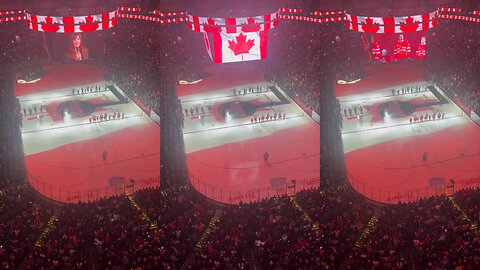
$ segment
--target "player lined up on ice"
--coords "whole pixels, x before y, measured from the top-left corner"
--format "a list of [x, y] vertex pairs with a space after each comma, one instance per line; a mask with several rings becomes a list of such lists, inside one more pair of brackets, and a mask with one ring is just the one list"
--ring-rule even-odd
[[426, 84], [424, 88], [423, 88], [419, 85], [415, 85], [417, 86], [410, 86], [399, 89], [395, 89], [395, 88], [390, 91], [392, 91], [392, 95], [397, 95], [413, 93], [424, 92], [428, 90], [428, 86]]
[[48, 105], [43, 105], [37, 106], [39, 105], [35, 105], [28, 107], [28, 109], [24, 107], [23, 109], [24, 115], [25, 116], [27, 116], [27, 112], [28, 110], [28, 115], [33, 116], [35, 116], [39, 114], [47, 113], [48, 109]]
[[277, 113], [271, 114], [267, 113], [266, 115], [256, 116], [255, 115], [251, 117], [251, 121], [252, 125], [254, 123], [268, 121], [277, 120], [281, 120], [281, 119], [285, 120], [286, 116], [286, 114], [284, 113]]
[[251, 85], [251, 87], [240, 89], [233, 88], [233, 90], [232, 91], [234, 96], [239, 95], [245, 95], [249, 93], [260, 93], [265, 92], [263, 91], [268, 91], [268, 87], [265, 87], [265, 90], [263, 86], [259, 86], [253, 87]]
[[[344, 108], [344, 115], [345, 117], [350, 116], [356, 116], [364, 113], [364, 108], [360, 105], [354, 105], [347, 108]], [[348, 111], [348, 116], [347, 114]], [[366, 109], [365, 110], [366, 112]]]
[[79, 88], [73, 88], [72, 91], [72, 95], [76, 95], [85, 94], [89, 93], [106, 91], [107, 90], [107, 86], [105, 85], [99, 86], [101, 85], [94, 85], [96, 86], [91, 86]]
[[190, 115], [199, 115], [199, 112], [201, 112], [201, 114], [205, 114], [208, 110], [208, 114], [209, 112], [210, 114], [212, 107], [211, 105], [202, 106], [204, 105], [196, 105], [198, 106], [190, 107], [190, 109], [186, 108], [185, 109], [185, 115], [188, 116], [190, 112]]
[[445, 113], [442, 113], [438, 112], [440, 113], [436, 113], [430, 114], [426, 113], [425, 115], [421, 114], [422, 115], [414, 115], [409, 119], [410, 123], [411, 124], [415, 122], [431, 121], [432, 120], [444, 119], [445, 115]]
[[89, 122], [91, 123], [104, 121], [120, 119], [124, 119], [125, 116], [123, 112], [120, 115], [120, 112], [115, 113], [115, 112], [112, 114], [108, 114], [106, 113], [98, 115], [93, 115], [89, 118]]

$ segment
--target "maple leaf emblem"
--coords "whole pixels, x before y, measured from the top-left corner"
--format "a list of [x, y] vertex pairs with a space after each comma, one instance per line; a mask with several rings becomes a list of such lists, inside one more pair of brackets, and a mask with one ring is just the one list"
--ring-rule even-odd
[[257, 23], [254, 18], [250, 17], [248, 19], [247, 17], [247, 22], [246, 24], [242, 24], [242, 31], [245, 32], [258, 32], [260, 29], [260, 24]]
[[247, 36], [242, 33], [240, 33], [240, 35], [236, 37], [236, 42], [232, 40], [228, 40], [229, 45], [229, 49], [233, 51], [235, 56], [238, 55], [242, 55], [242, 61], [243, 59], [243, 54], [248, 53], [249, 53], [250, 49], [255, 45], [253, 40], [249, 39], [247, 42]]
[[373, 23], [373, 18], [368, 17], [368, 18], [365, 19], [365, 23], [362, 23], [362, 28], [364, 31], [365, 32], [372, 33], [376, 33], [378, 32], [380, 28], [378, 25], [378, 23]]
[[216, 26], [215, 22], [213, 18], [209, 18], [208, 17], [207, 22], [204, 26], [204, 31], [207, 32], [212, 32], [217, 33], [221, 31], [221, 28]]
[[87, 16], [84, 23], [81, 22], [79, 27], [82, 32], [88, 32], [95, 31], [98, 27], [99, 26], [97, 23], [93, 23], [96, 22], [92, 16]]
[[414, 21], [414, 18], [413, 18], [409, 16], [409, 17], [405, 19], [405, 23], [401, 22], [400, 23], [401, 26], [400, 27], [401, 31], [405, 33], [408, 32], [413, 32], [417, 31], [418, 27], [418, 25], [416, 21]]
[[53, 23], [53, 18], [49, 16], [45, 18], [45, 23], [48, 25], [42, 24], [41, 27], [44, 32], [56, 32], [61, 28], [58, 25], [58, 23]]

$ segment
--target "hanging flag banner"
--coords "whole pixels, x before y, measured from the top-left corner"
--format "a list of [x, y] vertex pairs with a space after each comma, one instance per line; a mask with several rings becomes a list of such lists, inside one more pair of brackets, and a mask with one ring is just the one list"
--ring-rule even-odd
[[212, 33], [214, 43], [213, 54], [213, 61], [216, 63], [225, 63], [247, 61], [264, 59], [266, 58], [267, 38], [268, 40], [267, 32], [263, 31], [258, 32], [234, 33], [235, 34], [219, 33]]
[[26, 17], [26, 26], [30, 29], [36, 31], [55, 33], [76, 33], [97, 31], [111, 28], [118, 24], [118, 11], [116, 10], [108, 13], [91, 15], [81, 16], [48, 16], [25, 13]]
[[352, 15], [347, 13], [346, 16], [346, 27], [354, 31], [372, 33], [406, 33], [426, 30], [434, 27], [438, 25], [438, 11], [433, 12], [420, 15], [396, 17], [369, 17]]
[[214, 63], [227, 63], [265, 59], [267, 54], [268, 31], [277, 26], [279, 17], [278, 12], [261, 16], [233, 18], [213, 18], [188, 15], [188, 26], [193, 31], [203, 33], [203, 38], [208, 54]]
[[198, 32], [223, 33], [231, 34], [233, 33], [267, 31], [277, 26], [279, 16], [277, 12], [271, 14], [260, 16], [247, 17], [231, 18], [219, 18], [203, 17], [188, 15], [188, 25], [191, 30]]

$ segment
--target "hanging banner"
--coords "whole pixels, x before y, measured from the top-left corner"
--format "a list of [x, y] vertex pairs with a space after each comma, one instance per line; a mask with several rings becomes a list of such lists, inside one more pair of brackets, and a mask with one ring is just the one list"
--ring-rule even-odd
[[372, 33], [406, 33], [426, 30], [435, 27], [438, 23], [438, 11], [414, 16], [392, 17], [373, 17], [357, 16], [346, 13], [346, 27], [354, 31]]
[[111, 28], [118, 24], [118, 11], [116, 10], [108, 13], [83, 16], [48, 16], [26, 13], [26, 26], [30, 29], [36, 31], [55, 33], [76, 33], [97, 31]]
[[188, 15], [188, 25], [191, 30], [198, 32], [221, 33], [231, 34], [236, 33], [256, 32], [261, 31], [267, 31], [277, 26], [279, 16], [277, 12], [271, 14], [259, 16], [232, 18], [219, 18], [203, 17]]

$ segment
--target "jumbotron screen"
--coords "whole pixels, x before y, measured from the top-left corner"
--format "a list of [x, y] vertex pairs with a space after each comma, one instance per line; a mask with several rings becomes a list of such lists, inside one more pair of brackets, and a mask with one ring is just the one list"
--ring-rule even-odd
[[102, 56], [102, 49], [104, 45], [104, 40], [103, 33], [93, 33], [83, 33], [59, 34], [45, 33], [46, 49], [48, 53], [55, 62], [73, 62], [84, 61], [93, 59], [97, 59]]
[[421, 31], [417, 32], [400, 34], [364, 34], [364, 41], [369, 48], [371, 58], [373, 62], [384, 63], [399, 61], [403, 61], [411, 59], [425, 59], [427, 52], [427, 48], [426, 31]]

